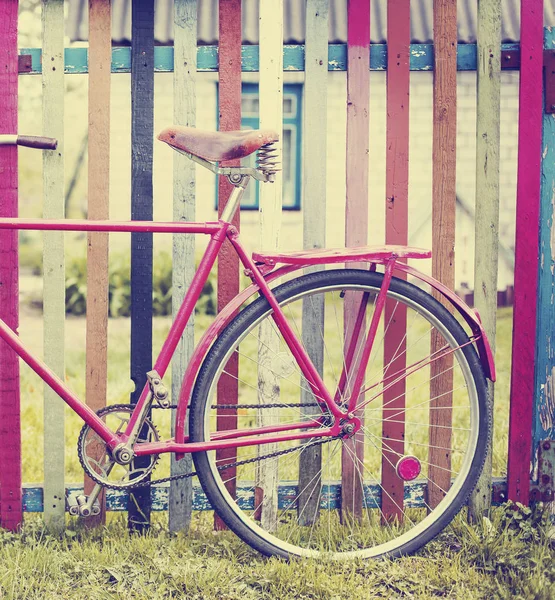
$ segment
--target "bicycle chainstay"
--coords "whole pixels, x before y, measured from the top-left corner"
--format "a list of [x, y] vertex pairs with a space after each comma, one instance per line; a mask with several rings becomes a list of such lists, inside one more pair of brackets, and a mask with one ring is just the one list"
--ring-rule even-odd
[[[78, 446], [78, 455], [82, 468], [93, 480], [104, 488], [119, 490], [132, 490], [192, 477], [197, 475], [196, 471], [180, 474], [173, 475], [163, 478], [147, 481], [143, 481], [124, 487], [119, 486], [100, 481], [89, 472], [85, 465]], [[216, 467], [218, 471], [222, 471], [239, 466], [287, 454], [299, 450], [298, 446], [291, 448], [223, 465]], [[233, 408], [237, 409], [242, 408], [282, 408], [297, 407], [301, 406], [306, 407], [322, 406], [318, 403], [296, 403], [294, 404], [275, 404], [253, 405], [225, 404], [212, 405], [212, 408]], [[335, 436], [324, 439], [315, 440], [304, 445], [302, 450], [315, 446], [324, 444], [341, 438], [341, 436]], [[171, 405], [162, 409], [166, 409], [177, 408], [177, 405]], [[158, 405], [151, 408], [163, 408]]]

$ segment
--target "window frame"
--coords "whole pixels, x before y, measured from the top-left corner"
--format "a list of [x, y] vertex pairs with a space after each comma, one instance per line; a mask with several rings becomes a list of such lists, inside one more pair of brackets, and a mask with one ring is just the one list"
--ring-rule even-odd
[[[282, 130], [291, 130], [291, 147], [294, 153], [290, 157], [291, 180], [293, 184], [293, 202], [282, 206], [282, 210], [291, 211], [301, 211], [301, 173], [302, 131], [302, 109], [303, 83], [284, 83], [283, 98], [291, 98], [292, 111], [288, 114], [284, 114]], [[254, 202], [246, 204], [241, 203], [241, 210], [259, 210], [260, 188], [260, 182], [252, 181], [247, 189], [254, 197]], [[259, 116], [254, 113], [241, 113], [241, 128], [259, 129]], [[259, 83], [243, 82], [241, 96], [259, 95]], [[215, 185], [215, 204], [216, 210], [218, 205], [218, 185]], [[217, 83], [217, 100], [216, 107], [218, 115], [219, 109], [219, 87]]]

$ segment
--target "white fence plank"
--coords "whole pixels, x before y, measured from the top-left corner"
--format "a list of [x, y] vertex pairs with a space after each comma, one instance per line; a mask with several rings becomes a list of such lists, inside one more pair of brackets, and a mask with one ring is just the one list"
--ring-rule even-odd
[[[274, 130], [280, 133], [280, 141], [277, 145], [279, 156], [283, 148], [281, 142], [283, 115], [283, 0], [260, 0], [260, 128]], [[277, 172], [274, 184], [261, 184], [260, 195], [260, 248], [267, 251], [278, 248], [281, 223], [282, 197], [282, 174]], [[259, 403], [274, 403], [278, 400], [279, 388], [272, 371], [279, 371], [271, 366], [272, 359], [279, 351], [279, 341], [272, 326], [267, 323], [260, 328], [259, 357], [259, 365], [268, 365], [267, 369], [259, 367], [258, 379], [259, 383]], [[263, 503], [260, 512], [262, 526], [267, 529], [276, 521], [278, 501], [278, 482], [279, 476], [277, 460], [271, 466], [262, 461], [257, 464], [257, 486], [262, 492]], [[258, 413], [257, 426], [262, 427], [276, 422], [271, 409], [260, 409]], [[259, 446], [259, 454], [264, 454], [274, 451], [275, 443]]]
[[[328, 18], [329, 0], [307, 0], [306, 19], [305, 75], [304, 95], [302, 164], [303, 190], [303, 246], [308, 249], [325, 247], [326, 227], [327, 93]], [[300, 498], [298, 504], [298, 512], [301, 525], [311, 525], [318, 516], [321, 481], [319, 476], [322, 460], [322, 449], [320, 445], [304, 451], [300, 456], [299, 481]], [[323, 298], [303, 300], [302, 334], [304, 345], [319, 373], [323, 376], [324, 346], [320, 333], [324, 330], [324, 305]], [[301, 392], [301, 403], [314, 403], [314, 397], [308, 385], [303, 385]], [[320, 408], [306, 409], [307, 415], [320, 413]]]
[[[44, 135], [58, 139], [57, 150], [43, 152], [43, 216], [47, 219], [59, 219], [64, 217], [64, 16], [64, 0], [43, 0], [42, 12], [43, 56], [43, 124]], [[44, 285], [43, 290], [44, 322], [44, 361], [59, 377], [64, 378], [65, 278], [64, 233], [53, 231], [43, 233], [43, 261]], [[44, 385], [44, 516], [46, 525], [52, 529], [63, 529], [65, 521], [65, 508], [64, 459], [65, 449], [64, 426], [64, 403], [51, 388]]]
[[[174, 9], [174, 123], [178, 125], [195, 126], [196, 110], [197, 0], [175, 0]], [[173, 236], [172, 311], [175, 316], [195, 273], [195, 237], [190, 234], [178, 234]], [[195, 221], [195, 168], [194, 163], [181, 154], [174, 153], [174, 184], [173, 217], [175, 221]], [[171, 481], [169, 500], [169, 531], [176, 531], [189, 527], [192, 508], [192, 479]], [[194, 347], [194, 314], [193, 314], [179, 343], [172, 361], [172, 398], [177, 402], [185, 371]], [[173, 454], [171, 461], [171, 475], [192, 471], [192, 460], [190, 453], [177, 462]], [[172, 436], [175, 428], [175, 411], [172, 411]]]

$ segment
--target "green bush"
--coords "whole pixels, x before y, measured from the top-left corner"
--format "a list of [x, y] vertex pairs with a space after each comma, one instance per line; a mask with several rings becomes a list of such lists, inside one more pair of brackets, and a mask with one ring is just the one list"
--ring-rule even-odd
[[[128, 253], [119, 253], [109, 257], [109, 316], [114, 317], [130, 317], [131, 307], [130, 257]], [[66, 313], [74, 315], [84, 315], [86, 311], [87, 281], [86, 282], [87, 266], [86, 256], [70, 256], [66, 261]], [[153, 279], [153, 315], [158, 316], [171, 315], [172, 307], [172, 262], [171, 255], [167, 252], [161, 252], [156, 254], [154, 262]], [[215, 276], [211, 274], [204, 287], [195, 311], [211, 315], [216, 313], [215, 287], [214, 282]]]

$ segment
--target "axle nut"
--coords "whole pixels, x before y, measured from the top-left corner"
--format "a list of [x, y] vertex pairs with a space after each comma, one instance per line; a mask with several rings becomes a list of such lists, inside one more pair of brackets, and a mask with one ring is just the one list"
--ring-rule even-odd
[[131, 457], [131, 454], [127, 451], [122, 451], [119, 456], [119, 457], [121, 461], [126, 463], [130, 461]]
[[342, 431], [345, 435], [350, 435], [354, 432], [355, 428], [355, 427], [354, 423], [348, 423], [343, 426]]

